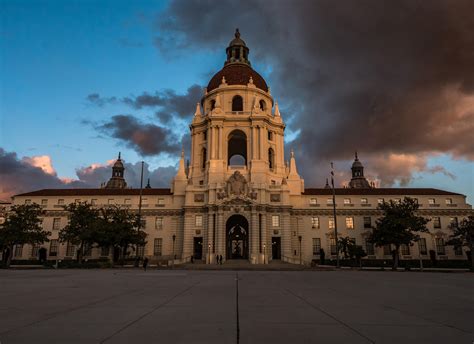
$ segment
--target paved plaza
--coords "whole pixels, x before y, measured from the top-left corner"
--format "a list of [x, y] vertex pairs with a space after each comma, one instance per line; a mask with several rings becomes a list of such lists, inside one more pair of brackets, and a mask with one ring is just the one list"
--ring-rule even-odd
[[266, 343], [474, 343], [474, 273], [437, 273], [354, 271], [228, 271], [156, 270], [111, 269], [103, 270], [0, 270], [0, 344], [22, 343]]

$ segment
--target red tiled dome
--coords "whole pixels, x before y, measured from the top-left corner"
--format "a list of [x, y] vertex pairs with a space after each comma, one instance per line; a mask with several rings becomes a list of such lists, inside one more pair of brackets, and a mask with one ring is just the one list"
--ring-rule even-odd
[[247, 85], [251, 76], [256, 87], [268, 93], [268, 87], [265, 81], [261, 75], [255, 71], [248, 65], [238, 63], [240, 64], [229, 64], [227, 65], [212, 77], [207, 87], [207, 91], [209, 92], [219, 87], [222, 81], [222, 77], [225, 77], [226, 83], [229, 85]]

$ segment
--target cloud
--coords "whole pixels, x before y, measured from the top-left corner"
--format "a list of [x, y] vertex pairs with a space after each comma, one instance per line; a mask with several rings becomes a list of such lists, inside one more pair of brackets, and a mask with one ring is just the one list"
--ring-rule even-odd
[[[0, 200], [6, 200], [13, 195], [45, 188], [96, 188], [110, 179], [112, 173], [111, 168], [115, 160], [110, 160], [104, 163], [95, 163], [88, 166], [80, 167], [76, 169], [76, 174], [77, 178], [68, 178], [58, 177], [52, 164], [51, 157], [44, 155], [45, 156], [24, 157], [20, 159], [15, 152], [8, 152], [0, 148], [0, 194]], [[177, 170], [176, 166], [168, 166], [151, 169], [148, 164], [144, 164], [144, 178], [145, 182], [149, 178], [152, 187], [164, 187], [168, 188]], [[138, 188], [140, 185], [141, 163], [139, 162], [133, 164], [125, 162], [125, 178], [129, 187]]]
[[147, 123], [143, 123], [135, 117], [131, 115], [114, 115], [109, 121], [99, 124], [94, 124], [95, 129], [114, 138], [121, 140], [130, 148], [134, 149], [143, 156], [157, 155], [161, 153], [178, 154], [181, 150], [182, 144], [179, 139], [175, 136], [169, 128]]
[[[272, 93], [277, 99], [287, 119], [292, 116], [291, 131], [301, 131], [292, 143], [298, 158], [299, 168], [309, 185], [324, 183], [323, 171], [330, 160], [346, 161], [348, 167], [354, 150], [358, 150], [377, 176], [383, 176], [383, 185], [398, 182], [404, 184], [418, 171], [431, 172], [426, 165], [426, 157], [442, 153], [474, 161], [472, 134], [474, 127], [474, 15], [474, 3], [468, 0], [450, 1], [346, 1], [342, 3], [323, 1], [273, 1], [256, 0], [243, 2], [227, 1], [218, 2], [200, 1], [172, 1], [166, 12], [156, 19], [156, 46], [164, 53], [177, 50], [190, 51], [207, 48], [211, 54], [218, 48], [224, 60], [224, 51], [235, 28], [239, 26], [242, 37], [250, 48], [251, 63], [271, 66], [269, 77]], [[383, 164], [383, 157], [390, 157], [391, 165]], [[408, 159], [413, 156], [424, 157], [415, 161]], [[227, 18], [223, 22], [211, 18]]]

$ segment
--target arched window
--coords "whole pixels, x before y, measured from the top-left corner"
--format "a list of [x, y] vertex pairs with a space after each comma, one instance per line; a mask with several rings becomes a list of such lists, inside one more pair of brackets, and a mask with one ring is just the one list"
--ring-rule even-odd
[[274, 169], [274, 152], [272, 148], [271, 147], [268, 151], [268, 155], [269, 169], [272, 170]]
[[247, 138], [244, 132], [240, 130], [235, 130], [230, 133], [228, 140], [228, 166], [237, 165], [242, 166], [247, 164]]
[[207, 157], [207, 152], [206, 148], [203, 148], [202, 151], [202, 158], [201, 156], [202, 160], [202, 169], [205, 169], [206, 165]]
[[211, 106], [210, 110], [212, 111], [215, 107], [216, 100], [215, 102], [215, 100], [211, 100], [210, 103], [210, 108]]
[[232, 100], [232, 111], [243, 111], [243, 100], [241, 96], [234, 96]]
[[264, 100], [260, 100], [259, 102], [260, 110], [265, 111], [266, 109], [266, 104]]

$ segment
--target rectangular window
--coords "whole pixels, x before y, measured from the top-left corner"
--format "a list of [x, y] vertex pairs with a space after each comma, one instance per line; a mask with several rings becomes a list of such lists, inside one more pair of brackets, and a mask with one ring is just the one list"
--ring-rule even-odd
[[436, 250], [438, 255], [445, 255], [445, 246], [444, 239], [442, 238], [436, 238], [435, 240], [436, 246]]
[[68, 242], [67, 245], [66, 252], [66, 256], [70, 257], [74, 257], [75, 255], [76, 248], [75, 245], [72, 244]]
[[389, 244], [387, 244], [383, 246], [383, 254], [386, 255], [391, 255], [391, 245]]
[[137, 254], [139, 257], [143, 257], [144, 255], [145, 249], [145, 245], [138, 245]]
[[404, 255], [410, 255], [410, 249], [409, 245], [403, 244], [402, 244], [400, 248], [401, 250], [401, 254]]
[[344, 204], [347, 205], [351, 204], [351, 199], [349, 198], [344, 198]]
[[367, 255], [374, 255], [374, 244], [372, 243], [367, 239], [365, 239], [365, 247]]
[[147, 218], [141, 218], [140, 223], [140, 228], [141, 228], [145, 229], [147, 224], [146, 219]]
[[108, 199], [108, 204], [110, 205], [114, 204], [114, 199]]
[[31, 245], [31, 257], [34, 258], [38, 258], [38, 253], [41, 246], [38, 244], [33, 244], [35, 245]]
[[101, 247], [101, 251], [100, 255], [103, 257], [108, 257], [109, 255], [110, 250], [108, 246], [103, 246], [105, 247]]
[[46, 206], [48, 202], [48, 200], [46, 199], [42, 199], [41, 201], [41, 205]]
[[457, 227], [458, 225], [458, 218], [456, 217], [451, 217], [450, 219], [450, 223], [451, 227]]
[[433, 227], [436, 228], [441, 228], [441, 224], [440, 217], [434, 217], [432, 218], [433, 220]]
[[314, 238], [312, 239], [313, 247], [313, 255], [319, 255], [320, 253], [321, 247], [321, 243], [320, 238]]
[[369, 228], [373, 227], [371, 225], [371, 217], [363, 217], [364, 224], [364, 228]]
[[91, 199], [91, 205], [97, 205], [97, 199]]
[[317, 198], [311, 198], [310, 201], [310, 205], [316, 205], [317, 203]]
[[162, 254], [162, 238], [155, 238], [154, 241], [154, 256], [161, 256]]
[[366, 198], [361, 198], [361, 204], [368, 204], [368, 199]]
[[280, 219], [279, 215], [272, 215], [272, 226], [275, 227], [279, 227], [280, 225]]
[[451, 198], [446, 198], [445, 202], [446, 202], [447, 205], [451, 205], [453, 203]]
[[131, 205], [131, 199], [125, 199], [124, 202], [125, 205]]
[[463, 255], [463, 251], [461, 246], [454, 246], [454, 252], [456, 256], [461, 256]]
[[50, 240], [50, 245], [49, 256], [57, 256], [58, 252], [59, 244], [58, 239], [54, 239]]
[[352, 217], [346, 217], [346, 228], [349, 229], [354, 229], [354, 218]]
[[23, 245], [17, 244], [16, 246], [15, 244], [14, 256], [15, 258], [19, 258], [22, 257], [23, 247]]
[[206, 141], [207, 139], [207, 130], [203, 132], [203, 140]]
[[163, 228], [163, 217], [156, 217], [155, 222], [155, 229], [160, 230]]
[[148, 199], [146, 198], [142, 198], [142, 205], [147, 205], [148, 203]]
[[64, 199], [58, 199], [58, 205], [64, 205]]
[[418, 241], [418, 246], [420, 255], [427, 255], [427, 250], [426, 239], [424, 238], [420, 238]]
[[163, 198], [159, 198], [158, 201], [158, 205], [164, 205], [165, 204], [165, 200]]
[[268, 140], [273, 141], [273, 132], [272, 131], [268, 131]]
[[377, 202], [379, 205], [384, 203], [384, 198], [378, 198]]
[[311, 218], [312, 228], [318, 228], [320, 227], [319, 222], [319, 217], [313, 217]]
[[331, 255], [335, 255], [337, 254], [336, 251], [336, 242], [334, 238], [331, 238], [330, 241], [330, 249]]
[[429, 198], [428, 200], [428, 204], [432, 205], [435, 204], [435, 199], [433, 198]]
[[53, 225], [52, 229], [55, 230], [59, 230], [60, 228], [61, 218], [54, 218], [53, 221]]
[[25, 201], [25, 205], [30, 205], [31, 203], [31, 199], [26, 199]]
[[333, 203], [333, 199], [331, 198], [327, 198], [327, 203], [328, 205], [332, 205]]
[[203, 223], [203, 219], [202, 215], [196, 215], [195, 220], [195, 226], [198, 227], [202, 227]]
[[329, 217], [328, 220], [328, 225], [329, 229], [334, 229], [335, 227], [334, 219], [333, 217]]

